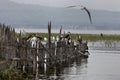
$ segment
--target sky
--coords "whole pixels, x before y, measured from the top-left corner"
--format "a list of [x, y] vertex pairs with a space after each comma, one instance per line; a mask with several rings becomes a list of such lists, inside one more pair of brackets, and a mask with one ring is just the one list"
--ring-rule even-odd
[[58, 7], [64, 7], [74, 5], [83, 5], [90, 9], [103, 10], [115, 11], [119, 11], [120, 13], [120, 0], [10, 0], [18, 3], [31, 4], [38, 4], [42, 6]]

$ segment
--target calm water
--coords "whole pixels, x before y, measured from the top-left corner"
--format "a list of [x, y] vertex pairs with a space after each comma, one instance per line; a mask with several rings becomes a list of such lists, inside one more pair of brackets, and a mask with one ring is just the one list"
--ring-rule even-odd
[[[98, 46], [97, 51], [96, 48], [93, 44], [94, 43], [90, 43], [89, 45], [90, 47], [89, 51], [91, 55], [90, 55], [88, 59], [81, 59], [79, 58], [61, 66], [60, 65], [56, 67], [53, 67], [53, 70], [51, 70], [49, 69], [48, 71], [44, 72], [41, 74], [39, 74], [39, 79], [42, 80], [120, 80], [120, 53], [119, 49], [115, 50], [117, 49], [111, 50], [109, 47], [108, 49], [106, 48], [104, 49]], [[43, 76], [44, 74], [44, 78]]]
[[[87, 34], [102, 34], [100, 33], [107, 34], [118, 34], [116, 35], [120, 34], [120, 31], [118, 30], [87, 30], [89, 29], [85, 30], [83, 30], [77, 29], [79, 30], [75, 29], [64, 29], [61, 31], [65, 32], [63, 31], [68, 32], [74, 33]], [[26, 32], [38, 32], [47, 33], [48, 31], [48, 29], [41, 29], [27, 28], [16, 28], [15, 31], [19, 33], [21, 29], [22, 32], [24, 30]], [[53, 29], [52, 27], [52, 32], [55, 33], [59, 33], [59, 29]]]

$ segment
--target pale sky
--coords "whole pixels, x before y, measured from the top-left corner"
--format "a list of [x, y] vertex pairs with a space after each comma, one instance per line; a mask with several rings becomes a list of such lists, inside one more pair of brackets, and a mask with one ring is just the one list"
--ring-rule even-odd
[[105, 10], [116, 11], [120, 11], [120, 0], [10, 0], [12, 1], [19, 2], [17, 3], [31, 4], [38, 4], [44, 6], [60, 7], [63, 7], [75, 5], [81, 5], [85, 6], [90, 9], [96, 9]]

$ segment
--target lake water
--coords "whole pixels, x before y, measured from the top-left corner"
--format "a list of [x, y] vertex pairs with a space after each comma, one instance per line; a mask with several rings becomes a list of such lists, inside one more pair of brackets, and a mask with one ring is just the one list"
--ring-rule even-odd
[[[81, 59], [79, 58], [72, 61], [64, 65], [60, 66], [54, 67], [54, 71], [53, 69], [50, 73], [45, 73], [39, 74], [39, 80], [120, 80], [120, 52], [119, 45], [118, 45], [116, 41], [115, 43], [119, 46], [116, 47], [108, 47], [102, 46], [106, 48], [101, 48], [101, 45], [97, 46], [97, 48], [96, 50], [96, 46], [98, 43], [99, 42], [93, 43], [91, 42], [87, 45], [89, 45], [89, 49], [90, 55], [88, 59]], [[40, 77], [41, 75], [45, 75], [45, 77]], [[49, 72], [51, 70], [47, 71]], [[117, 51], [116, 49], [117, 47]]]
[[[88, 30], [87, 28], [87, 30], [73, 29], [63, 29], [62, 32], [65, 32], [63, 31], [68, 32], [74, 33], [85, 34], [102, 34], [100, 33], [107, 34], [115, 34], [119, 35], [120, 33], [120, 31], [118, 30]], [[47, 29], [43, 29], [29, 28], [15, 28], [15, 31], [19, 33], [21, 29], [22, 32], [24, 30], [26, 32], [37, 32], [46, 33], [49, 31]], [[52, 29], [52, 31], [51, 29], [52, 33], [59, 33], [59, 29]]]

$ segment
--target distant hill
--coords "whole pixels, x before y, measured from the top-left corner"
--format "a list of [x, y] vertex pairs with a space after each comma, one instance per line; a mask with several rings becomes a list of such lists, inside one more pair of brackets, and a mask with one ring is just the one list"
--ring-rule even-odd
[[81, 29], [99, 29], [103, 30], [108, 29], [114, 30], [119, 29], [120, 31], [120, 12], [115, 12], [100, 10], [90, 10], [92, 16], [93, 24], [90, 24], [88, 16], [86, 12], [78, 9], [74, 9], [60, 8], [48, 7], [36, 5], [20, 4], [15, 3], [8, 0], [0, 0], [0, 21], [1, 23], [5, 23], [10, 25], [16, 28], [17, 27], [28, 27], [33, 28], [31, 27], [38, 28], [46, 28], [47, 26], [48, 21], [52, 21], [52, 24], [54, 28], [59, 28], [62, 24], [64, 28], [68, 28]]

